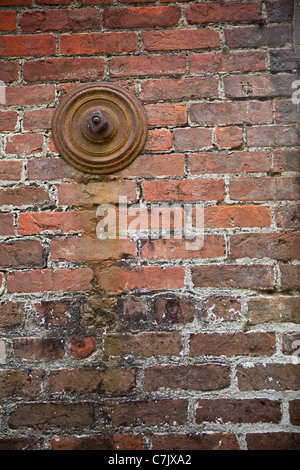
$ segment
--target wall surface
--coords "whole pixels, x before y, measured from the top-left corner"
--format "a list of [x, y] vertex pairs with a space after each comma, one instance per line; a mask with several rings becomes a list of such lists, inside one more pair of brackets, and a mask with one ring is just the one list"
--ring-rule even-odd
[[[1, 281], [0, 326], [0, 449], [250, 449], [300, 449], [299, 357], [300, 339], [299, 256], [299, 135], [296, 128], [297, 106], [292, 101], [293, 83], [300, 78], [295, 60], [293, 22], [294, 2], [290, 0], [251, 1], [93, 0], [0, 0], [0, 79], [3, 83], [0, 116], [1, 181], [0, 248]], [[79, 85], [103, 80], [118, 84], [135, 94], [145, 107], [149, 126], [147, 143], [141, 155], [125, 169], [106, 177], [86, 174], [72, 168], [57, 154], [51, 133], [51, 117], [62, 96]], [[99, 240], [96, 235], [97, 207], [103, 203], [118, 204], [121, 195], [131, 204], [141, 202], [150, 209], [152, 203], [194, 208], [196, 203], [204, 206], [205, 239], [202, 250], [188, 250], [185, 239], [144, 238]]]

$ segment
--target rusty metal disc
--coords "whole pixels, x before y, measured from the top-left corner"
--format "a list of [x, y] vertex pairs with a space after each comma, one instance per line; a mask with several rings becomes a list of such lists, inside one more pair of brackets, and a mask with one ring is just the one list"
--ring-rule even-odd
[[131, 163], [143, 149], [147, 136], [147, 124], [146, 117], [143, 107], [135, 96], [120, 86], [105, 82], [98, 82], [91, 85], [82, 85], [65, 95], [55, 111], [52, 122], [52, 128], [54, 143], [59, 153], [70, 165], [84, 172], [96, 174], [108, 174], [118, 171]]

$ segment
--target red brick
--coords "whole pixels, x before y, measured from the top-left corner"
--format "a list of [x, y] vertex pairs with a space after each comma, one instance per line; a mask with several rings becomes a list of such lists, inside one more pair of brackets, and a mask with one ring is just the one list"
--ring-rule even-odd
[[285, 124], [297, 122], [297, 108], [291, 100], [278, 100], [276, 101], [275, 102], [275, 122], [278, 123], [285, 123]]
[[112, 58], [109, 63], [110, 77], [143, 77], [150, 76], [173, 75], [182, 74], [186, 72], [186, 62], [187, 64], [186, 56], [181, 54], [182, 55], [142, 56], [133, 56], [127, 57], [125, 56]]
[[300, 426], [299, 425], [300, 423], [300, 400], [293, 400], [289, 402], [289, 408], [291, 424]]
[[53, 104], [55, 103], [55, 85], [33, 85], [31, 86], [11, 86], [6, 88], [6, 106], [29, 106]]
[[156, 320], [158, 324], [169, 324], [180, 323], [184, 324], [192, 322], [194, 319], [194, 313], [195, 309], [193, 303], [187, 298], [181, 298], [174, 296], [168, 296], [165, 295], [154, 298], [154, 305], [153, 307], [155, 315]]
[[235, 3], [233, 4], [203, 4], [199, 5], [195, 4], [188, 5], [186, 13], [188, 23], [195, 24], [199, 23], [203, 24], [208, 23], [237, 22], [246, 21], [248, 22], [255, 21], [262, 19], [262, 6], [260, 2], [247, 2], [247, 6], [245, 3]]
[[160, 239], [147, 241], [143, 246], [141, 250], [141, 259], [163, 259], [198, 258], [211, 258], [224, 257], [226, 253], [224, 237], [214, 235], [205, 235], [203, 247], [196, 250], [194, 249], [189, 249], [188, 240], [184, 239]]
[[245, 72], [262, 71], [266, 69], [266, 55], [265, 51], [250, 51], [231, 51], [230, 54], [216, 53], [206, 53], [190, 54], [189, 58], [190, 64], [190, 73], [197, 74], [227, 72], [233, 72], [238, 71]]
[[59, 232], [67, 233], [69, 232], [96, 233], [96, 213], [93, 211], [71, 211], [67, 212], [45, 212], [21, 213], [18, 220], [18, 233], [21, 235], [39, 234], [45, 231], [51, 231], [52, 233]]
[[32, 4], [32, 0], [0, 0], [0, 6], [25, 6], [30, 5]]
[[144, 149], [146, 151], [168, 151], [171, 149], [172, 145], [172, 138], [170, 130], [160, 129], [150, 130], [148, 132], [148, 136]]
[[172, 100], [179, 100], [194, 99], [214, 97], [218, 97], [219, 93], [218, 88], [218, 80], [213, 77], [190, 77], [192, 78], [172, 79], [163, 79], [143, 82], [141, 88], [141, 96], [144, 101], [156, 101], [161, 100], [165, 101]]
[[38, 438], [32, 437], [10, 437], [8, 438], [1, 438], [0, 441], [0, 450], [16, 451], [31, 450], [41, 450], [42, 446], [42, 440]]
[[181, 16], [181, 10], [179, 6], [169, 6], [126, 8], [117, 8], [104, 10], [103, 15], [103, 26], [108, 29], [121, 28], [153, 28], [158, 27], [162, 28], [176, 26]]
[[206, 266], [202, 266], [192, 267], [192, 279], [195, 287], [216, 287], [245, 288], [249, 288], [261, 290], [266, 289], [272, 289], [274, 285], [274, 275], [273, 268], [269, 266], [251, 265], [253, 266], [234, 265], [210, 265]]
[[42, 34], [38, 35], [30, 35], [22, 36], [24, 35], [14, 36], [1, 36], [0, 41], [0, 55], [3, 57], [13, 57], [36, 56], [52, 55], [56, 53], [56, 40], [54, 35], [50, 34]]
[[220, 35], [217, 31], [208, 29], [194, 30], [187, 30], [152, 31], [147, 31], [142, 33], [142, 37], [145, 49], [149, 51], [177, 50], [194, 49], [203, 49], [216, 48], [220, 47]]
[[221, 179], [202, 179], [200, 180], [162, 180], [144, 181], [143, 186], [144, 190], [143, 194], [146, 201], [176, 201], [181, 200], [186, 201], [217, 200], [222, 200], [224, 196], [224, 181]]
[[[79, 179], [84, 174], [74, 168], [61, 158], [53, 158], [45, 157], [47, 158], [31, 159], [28, 160], [27, 164], [28, 180], [39, 180], [43, 181], [69, 179]], [[48, 113], [49, 110], [30, 111], [27, 112], [33, 114], [25, 114], [24, 125], [26, 121], [26, 126], [35, 126], [46, 125], [50, 114], [54, 111], [51, 108], [51, 113]], [[44, 111], [48, 112], [44, 115]]]
[[120, 259], [123, 258], [131, 258], [135, 257], [136, 253], [135, 243], [129, 240], [115, 239], [107, 239], [103, 240], [88, 238], [69, 238], [65, 239], [61, 238], [62, 239], [52, 240], [50, 248], [51, 250], [51, 259], [57, 261], [96, 261], [114, 258]]
[[237, 356], [241, 355], [252, 356], [270, 355], [274, 354], [276, 349], [275, 336], [273, 333], [247, 333], [238, 332], [230, 334], [222, 333], [199, 333], [192, 335], [190, 343], [190, 355], [193, 357], [210, 355], [217, 356], [221, 355], [230, 356]]
[[174, 143], [174, 148], [179, 151], [188, 150], [198, 150], [201, 148], [210, 147], [212, 144], [212, 132], [210, 129], [202, 128], [187, 128], [183, 129], [175, 129], [173, 133]]
[[47, 31], [54, 30], [62, 31], [60, 30], [83, 31], [89, 29], [98, 29], [100, 25], [100, 19], [99, 10], [92, 8], [85, 9], [66, 9], [54, 10], [32, 11], [23, 13], [21, 17], [20, 23], [22, 31], [27, 32]]
[[234, 200], [247, 201], [290, 200], [298, 200], [300, 193], [300, 186], [297, 178], [292, 178], [286, 177], [282, 178], [270, 177], [261, 177], [259, 178], [236, 178], [230, 182], [230, 198]]
[[289, 0], [281, 0], [279, 1], [266, 1], [266, 4], [267, 14], [269, 22], [290, 22], [293, 20], [294, 12], [293, 6], [293, 2]]
[[138, 435], [133, 435], [119, 434], [110, 435], [104, 434], [106, 435], [76, 436], [65, 436], [53, 437], [51, 441], [52, 450], [127, 450], [144, 450], [143, 437]]
[[94, 422], [94, 405], [85, 402], [81, 403], [19, 403], [9, 416], [9, 426], [11, 429], [34, 428], [44, 429], [56, 427], [61, 429], [62, 428], [87, 426], [91, 426]]
[[278, 227], [281, 228], [287, 229], [300, 230], [300, 206], [298, 203], [295, 207], [295, 205], [286, 205], [279, 207], [276, 208], [276, 222]]
[[25, 62], [23, 71], [24, 79], [28, 82], [43, 82], [63, 80], [74, 81], [82, 80], [83, 81], [99, 80], [103, 77], [104, 67], [104, 59], [99, 57], [92, 57], [94, 58], [87, 57], [79, 58], [75, 57], [69, 58], [61, 58], [45, 59]]
[[51, 123], [54, 111], [54, 109], [44, 109], [29, 111], [25, 111], [23, 119], [23, 126], [24, 130], [51, 129]]
[[169, 155], [165, 154], [141, 155], [137, 158], [127, 167], [119, 172], [118, 173], [118, 177], [144, 177], [151, 176], [179, 176], [184, 174], [185, 158], [184, 154], [177, 154], [173, 153]]
[[72, 306], [70, 301], [66, 300], [54, 300], [52, 301], [41, 301], [34, 304], [36, 322], [40, 325], [63, 325], [69, 323], [72, 315]]
[[72, 356], [73, 357], [78, 360], [83, 359], [89, 357], [92, 353], [96, 351], [96, 339], [93, 337], [76, 337], [71, 337], [70, 352]]
[[[0, 371], [0, 397], [3, 398], [15, 397], [26, 398], [35, 398], [42, 392], [43, 378], [44, 373], [40, 370], [24, 370], [10, 369]], [[1, 443], [0, 446], [1, 449]]]
[[112, 203], [119, 203], [119, 197], [123, 196], [128, 198], [128, 202], [133, 202], [137, 199], [136, 188], [136, 183], [129, 181], [120, 182], [116, 181], [109, 181], [107, 182], [103, 182], [87, 183], [86, 185], [72, 184], [61, 184], [58, 190], [59, 204], [68, 205], [87, 205], [87, 206], [95, 204]]
[[286, 24], [283, 29], [282, 25], [265, 25], [264, 27], [258, 26], [243, 26], [231, 28], [224, 28], [225, 38], [225, 44], [231, 49], [237, 49], [245, 47], [250, 48], [266, 46], [274, 46], [272, 47], [282, 46], [293, 42], [293, 28], [291, 24]]
[[22, 161], [15, 160], [2, 160], [0, 163], [0, 180], [7, 181], [17, 181], [21, 179], [21, 177], [23, 165]]
[[201, 365], [180, 366], [176, 365], [147, 367], [145, 370], [145, 379], [144, 383], [145, 389], [150, 391], [159, 390], [163, 388], [174, 390], [201, 390], [205, 391], [222, 389], [228, 387], [230, 383], [229, 372], [229, 367], [215, 364], [199, 364]]
[[21, 338], [13, 340], [13, 344], [14, 354], [16, 358], [21, 361], [40, 361], [44, 359], [53, 360], [61, 358], [65, 356], [65, 347], [62, 339], [58, 338]]
[[285, 264], [287, 265], [282, 264], [280, 267], [281, 289], [282, 290], [291, 290], [293, 289], [300, 290], [300, 265], [293, 265]]
[[39, 5], [68, 5], [72, 3], [72, 0], [36, 0], [36, 3]]
[[8, 288], [8, 292], [32, 292], [55, 291], [87, 291], [91, 289], [91, 283], [93, 276], [92, 270], [88, 268], [78, 268], [76, 269], [59, 269], [55, 270], [49, 269], [38, 270], [38, 269], [25, 272], [20, 272], [16, 271], [8, 276], [7, 284]]
[[287, 297], [279, 296], [281, 297], [263, 298], [257, 298], [249, 299], [248, 304], [248, 320], [250, 324], [257, 324], [271, 322], [287, 322], [300, 323], [300, 297]]
[[255, 127], [255, 126], [247, 128], [247, 145], [250, 146], [278, 147], [281, 146], [296, 146], [300, 144], [300, 138], [296, 128], [288, 126], [281, 126], [263, 126]]
[[283, 450], [288, 451], [295, 450], [299, 450], [300, 442], [300, 433], [294, 432], [273, 432], [261, 433], [250, 433], [246, 435], [248, 450], [268, 450], [272, 451], [277, 450]]
[[270, 422], [279, 424], [281, 417], [281, 411], [280, 402], [267, 399], [215, 399], [211, 400], [207, 399], [200, 399], [197, 403], [198, 407], [196, 411], [196, 423], [200, 424], [204, 422], [217, 422], [238, 424], [245, 423], [266, 423]]
[[300, 172], [300, 152], [297, 148], [297, 150], [274, 150], [274, 172], [280, 172], [291, 171]]
[[187, 119], [186, 104], [169, 103], [167, 104], [161, 104], [149, 105], [145, 106], [145, 110], [147, 115], [148, 123], [149, 126], [178, 126], [187, 124]]
[[9, 31], [15, 31], [17, 26], [16, 22], [17, 18], [17, 13], [13, 11], [3, 11], [1, 12], [0, 13], [0, 31], [6, 32]]
[[137, 267], [132, 269], [128, 269], [116, 267], [105, 268], [100, 270], [99, 275], [98, 285], [100, 289], [109, 292], [120, 292], [135, 289], [148, 289], [153, 290], [170, 289], [183, 287], [184, 281], [184, 269], [181, 267], [169, 267], [163, 268], [156, 266], [145, 266], [143, 267]]
[[114, 405], [116, 406], [108, 407], [108, 411], [113, 426], [138, 426], [142, 424], [146, 426], [162, 425], [167, 424], [172, 425], [175, 421], [177, 425], [186, 424], [187, 418], [187, 412], [188, 404], [187, 400], [175, 400], [148, 400]]
[[267, 151], [248, 152], [244, 151], [233, 151], [231, 152], [223, 151], [218, 152], [198, 153], [190, 154], [189, 159], [189, 167], [192, 174], [222, 173], [257, 172], [265, 172], [270, 170], [270, 166], [269, 155]]
[[116, 54], [124, 52], [134, 52], [137, 48], [137, 34], [133, 32], [129, 33], [118, 32], [112, 33], [86, 33], [71, 35], [60, 35], [60, 50], [62, 54], [67, 55], [114, 53]]
[[214, 125], [249, 124], [266, 124], [272, 122], [272, 107], [270, 102], [249, 101], [245, 102], [233, 102], [228, 101], [224, 102], [194, 103], [190, 105], [190, 119], [192, 124], [199, 125]]
[[66, 370], [62, 369], [58, 370], [53, 370], [49, 378], [49, 387], [52, 393], [73, 392], [93, 392], [106, 391], [111, 393], [120, 392], [127, 392], [135, 386], [135, 371], [132, 369], [111, 368], [103, 371], [96, 369], [88, 369]]
[[0, 112], [0, 131], [15, 131], [16, 126], [18, 121], [18, 113], [14, 111], [8, 111], [4, 112]]
[[14, 326], [22, 324], [24, 321], [24, 312], [21, 304], [14, 302], [8, 300], [7, 302], [1, 304], [0, 307], [0, 327], [2, 328]]
[[0, 80], [7, 84], [10, 83], [19, 79], [19, 65], [17, 62], [11, 61], [0, 61]]
[[231, 98], [246, 98], [250, 99], [258, 97], [264, 98], [268, 97], [270, 98], [282, 96], [283, 97], [291, 97], [292, 84], [297, 78], [295, 75], [291, 74], [259, 75], [248, 74], [246, 75], [232, 75], [223, 79], [226, 97]]
[[109, 334], [104, 337], [104, 354], [109, 357], [114, 356], [125, 356], [129, 355], [146, 357], [157, 356], [179, 356], [183, 347], [180, 334], [178, 333], [168, 332], [170, 333], [151, 333], [129, 334]]
[[220, 148], [236, 148], [240, 147], [243, 143], [243, 129], [240, 127], [232, 126], [230, 127], [217, 127], [216, 130], [216, 136], [217, 146]]
[[212, 433], [198, 433], [180, 434], [168, 434], [162, 435], [158, 434], [152, 437], [152, 450], [185, 450], [187, 449], [192, 450], [240, 450], [239, 444], [234, 434]]
[[50, 200], [49, 195], [44, 189], [40, 187], [20, 186], [21, 187], [2, 189], [0, 191], [0, 203], [3, 205], [19, 206], [26, 205], [32, 205], [41, 204]]
[[31, 240], [16, 240], [12, 243], [0, 243], [0, 265], [8, 267], [43, 267], [45, 263], [44, 256], [43, 248], [40, 242]]
[[292, 364], [283, 364], [269, 363], [267, 364], [253, 364], [253, 367], [239, 365], [237, 369], [238, 385], [239, 389], [243, 391], [248, 390], [273, 390], [277, 391], [292, 390], [298, 390], [299, 386], [299, 366]]
[[241, 310], [241, 303], [238, 298], [232, 297], [212, 296], [203, 302], [203, 310], [202, 312], [204, 320], [212, 322], [225, 321], [237, 321], [241, 320], [242, 315]]
[[249, 234], [238, 234], [232, 235], [230, 240], [231, 248], [231, 255], [233, 259], [248, 257], [249, 258], [263, 258], [267, 257], [272, 259], [276, 259], [282, 261], [287, 261], [293, 259], [300, 259], [300, 233], [289, 233], [257, 234], [247, 233]]
[[3, 236], [8, 236], [15, 235], [14, 223], [14, 219], [13, 214], [9, 213], [10, 214], [0, 214], [0, 235]]
[[8, 138], [5, 150], [7, 154], [26, 154], [24, 155], [36, 154], [42, 152], [43, 146], [43, 134], [17, 134]]

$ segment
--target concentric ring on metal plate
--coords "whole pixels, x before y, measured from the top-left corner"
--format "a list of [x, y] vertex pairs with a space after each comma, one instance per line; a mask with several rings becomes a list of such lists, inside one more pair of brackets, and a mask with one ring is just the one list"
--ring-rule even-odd
[[64, 96], [55, 111], [52, 122], [52, 129], [54, 144], [61, 157], [72, 166], [81, 171], [94, 174], [109, 174], [119, 171], [131, 163], [143, 149], [147, 138], [147, 121], [145, 112], [141, 104], [133, 94], [120, 86], [106, 82], [99, 82], [89, 85], [81, 85]]

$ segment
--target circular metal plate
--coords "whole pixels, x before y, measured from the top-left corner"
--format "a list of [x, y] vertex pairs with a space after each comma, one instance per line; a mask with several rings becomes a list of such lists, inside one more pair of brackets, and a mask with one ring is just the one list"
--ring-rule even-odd
[[52, 122], [52, 128], [54, 143], [59, 153], [70, 165], [84, 172], [96, 174], [108, 174], [118, 171], [131, 163], [143, 149], [147, 136], [147, 124], [146, 117], [143, 107], [134, 95], [117, 85], [105, 82], [98, 82], [91, 85], [82, 85], [65, 95], [55, 111]]

